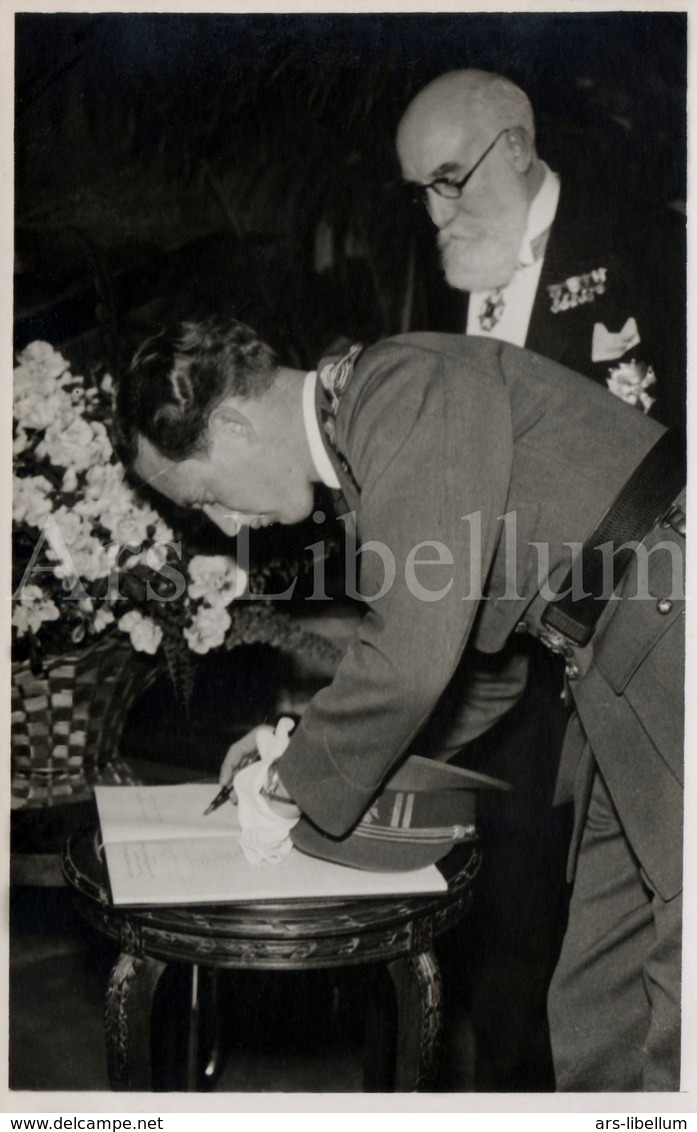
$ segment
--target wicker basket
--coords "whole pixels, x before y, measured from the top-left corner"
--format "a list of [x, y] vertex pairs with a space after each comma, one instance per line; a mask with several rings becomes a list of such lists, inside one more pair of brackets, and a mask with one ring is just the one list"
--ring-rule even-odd
[[94, 785], [133, 783], [137, 781], [127, 762], [119, 757], [120, 739], [129, 709], [136, 699], [154, 680], [158, 669], [139, 658], [126, 638], [106, 637], [88, 648], [47, 661], [39, 675], [33, 674], [26, 662], [12, 665], [12, 803], [14, 807], [31, 806], [42, 807], [90, 798]]

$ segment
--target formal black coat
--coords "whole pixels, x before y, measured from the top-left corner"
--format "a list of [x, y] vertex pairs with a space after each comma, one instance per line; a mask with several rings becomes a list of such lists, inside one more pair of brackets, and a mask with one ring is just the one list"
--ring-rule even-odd
[[[657, 382], [650, 391], [655, 400], [648, 415], [670, 427], [684, 427], [686, 416], [686, 238], [684, 217], [672, 209], [639, 207], [620, 196], [590, 192], [563, 176], [558, 206], [546, 249], [525, 346], [605, 385], [612, 367], [623, 361], [645, 362], [653, 368]], [[447, 286], [436, 258], [433, 228], [422, 234], [422, 242], [430, 238], [433, 248], [424, 248], [423, 261], [418, 270], [412, 328], [463, 333], [467, 327], [468, 296]], [[554, 312], [553, 289], [566, 281], [602, 268], [606, 270], [605, 290], [586, 303]], [[641, 341], [610, 361], [593, 360], [593, 328], [601, 323], [610, 334], [619, 335], [630, 319], [635, 319]]]

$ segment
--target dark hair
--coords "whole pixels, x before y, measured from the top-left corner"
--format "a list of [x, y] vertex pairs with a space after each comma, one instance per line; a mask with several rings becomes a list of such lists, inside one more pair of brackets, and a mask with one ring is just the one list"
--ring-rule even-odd
[[162, 455], [177, 462], [205, 448], [208, 421], [212, 410], [229, 394], [243, 397], [260, 396], [273, 384], [277, 371], [276, 355], [270, 346], [258, 339], [254, 331], [232, 318], [217, 315], [199, 320], [182, 320], [145, 341], [136, 352], [130, 365], [119, 383], [116, 402], [116, 445], [125, 465], [131, 465], [137, 456], [139, 436], [146, 437]]

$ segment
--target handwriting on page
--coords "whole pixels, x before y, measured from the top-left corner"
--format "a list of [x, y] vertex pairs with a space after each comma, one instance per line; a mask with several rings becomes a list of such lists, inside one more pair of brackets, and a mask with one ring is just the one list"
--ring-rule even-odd
[[209, 880], [214, 883], [213, 877], [219, 872], [224, 877], [229, 870], [234, 856], [231, 846], [218, 842], [198, 843], [194, 851], [186, 843], [167, 841], [124, 843], [123, 863], [130, 879], [149, 878], [166, 883], [173, 878], [177, 883], [177, 893], [183, 884], [200, 877], [201, 868], [209, 870]]

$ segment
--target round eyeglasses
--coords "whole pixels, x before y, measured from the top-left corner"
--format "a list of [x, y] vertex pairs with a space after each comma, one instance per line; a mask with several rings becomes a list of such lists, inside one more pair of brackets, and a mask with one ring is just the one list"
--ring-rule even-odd
[[445, 178], [437, 178], [427, 184], [408, 183], [409, 188], [413, 196], [414, 201], [427, 206], [428, 202], [427, 192], [432, 190], [444, 199], [458, 199], [471, 178], [495, 146], [501, 137], [513, 127], [506, 127], [500, 131], [464, 177], [456, 182]]

